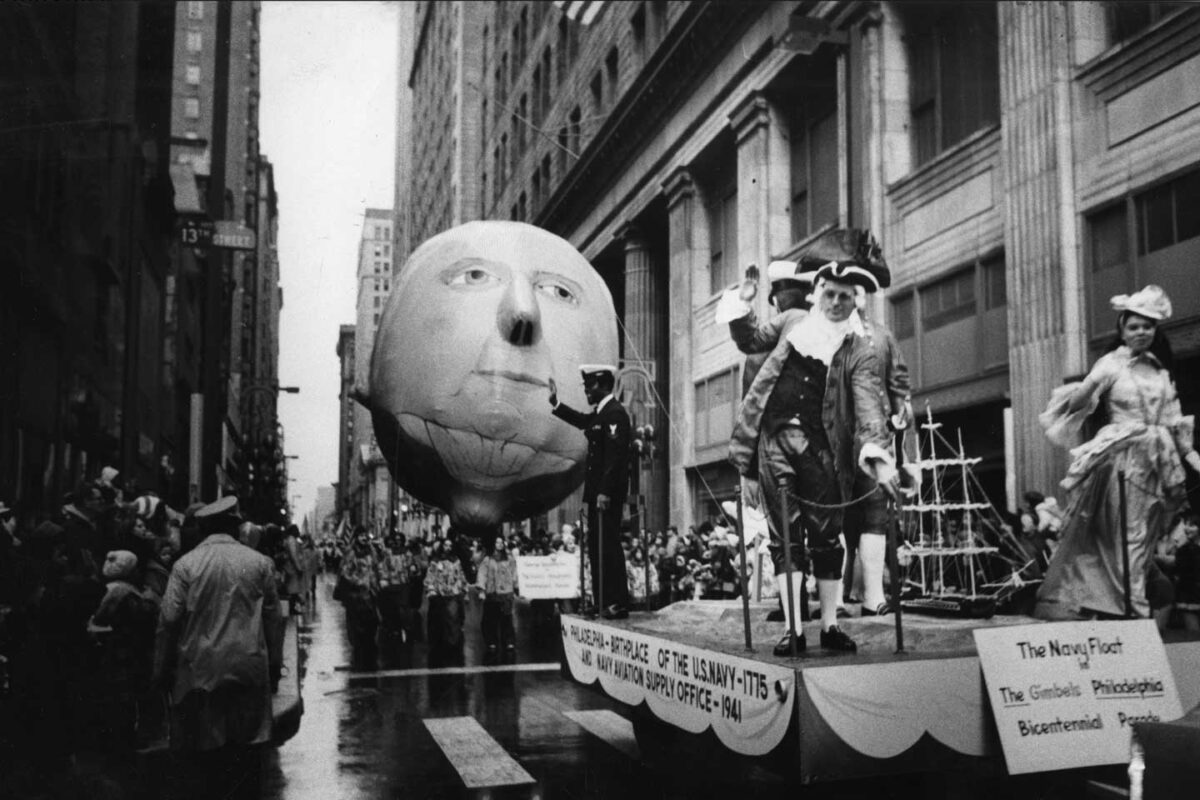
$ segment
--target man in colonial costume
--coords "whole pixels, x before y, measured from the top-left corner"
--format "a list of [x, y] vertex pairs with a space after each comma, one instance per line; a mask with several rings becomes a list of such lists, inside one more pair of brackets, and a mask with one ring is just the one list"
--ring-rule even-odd
[[[821, 607], [820, 644], [825, 651], [854, 652], [857, 645], [837, 625], [837, 606], [841, 587], [843, 503], [852, 501], [856, 474], [860, 469], [891, 493], [897, 491], [898, 484], [883, 401], [884, 392], [879, 376], [878, 357], [868, 341], [855, 304], [856, 286], [872, 291], [889, 283], [889, 273], [874, 241], [864, 230], [835, 230], [822, 237], [801, 255], [800, 268], [815, 270], [817, 309], [806, 315], [795, 309], [785, 311], [760, 328], [749, 305], [734, 288], [723, 296], [717, 318], [727, 320], [749, 347], [770, 348], [770, 353], [743, 400], [734, 429], [730, 457], [742, 476], [757, 476], [769, 513], [776, 518], [771, 550], [789, 628], [774, 650], [780, 656], [789, 654], [804, 585], [805, 549], [812, 563]], [[782, 483], [789, 490], [788, 520], [782, 520]], [[792, 549], [786, 553], [780, 533], [786, 522]], [[797, 651], [805, 648], [802, 632], [794, 643]]]

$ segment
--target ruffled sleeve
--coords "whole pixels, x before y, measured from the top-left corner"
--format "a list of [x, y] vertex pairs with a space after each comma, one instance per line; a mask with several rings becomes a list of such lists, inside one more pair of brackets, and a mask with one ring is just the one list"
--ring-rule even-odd
[[1078, 444], [1082, 436], [1083, 428], [1087, 420], [1098, 407], [1102, 393], [1099, 389], [1093, 391], [1086, 406], [1074, 412], [1069, 411], [1070, 400], [1073, 394], [1083, 383], [1075, 382], [1056, 388], [1053, 392], [1046, 410], [1039, 416], [1039, 420], [1049, 440], [1060, 447], [1071, 448]]

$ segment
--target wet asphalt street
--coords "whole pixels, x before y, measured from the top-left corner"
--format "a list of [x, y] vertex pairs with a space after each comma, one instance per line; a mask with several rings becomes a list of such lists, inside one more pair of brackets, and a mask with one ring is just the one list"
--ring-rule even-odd
[[[517, 603], [517, 655], [506, 663], [484, 666], [479, 626], [480, 603], [468, 602], [462, 650], [432, 657], [425, 642], [404, 643], [381, 632], [378, 665], [355, 663], [346, 637], [344, 609], [332, 599], [332, 579], [322, 578], [317, 605], [306, 620], [301, 660], [304, 713], [298, 734], [272, 754], [263, 797], [273, 800], [352, 800], [382, 798], [660, 798], [730, 797], [731, 786], [722, 780], [697, 782], [675, 770], [644, 767], [627, 707], [564, 679], [559, 672], [557, 617], [535, 630], [529, 604]], [[736, 785], [756, 797], [785, 796], [785, 785], [766, 773], [739, 777]]]
[[381, 631], [377, 659], [365, 664], [350, 651], [342, 605], [332, 600], [333, 579], [321, 578], [316, 607], [307, 614], [301, 635], [301, 678], [304, 712], [298, 734], [269, 754], [262, 797], [268, 800], [373, 800], [387, 798], [619, 798], [625, 800], [644, 798], [836, 798], [840, 800], [903, 798], [993, 798], [997, 800], [1061, 800], [1096, 797], [1076, 780], [1049, 780], [1044, 776], [896, 775], [869, 780], [802, 786], [756, 764], [723, 762], [712, 751], [698, 751], [695, 740], [673, 741], [671, 728], [636, 737], [633, 723], [640, 712], [563, 678], [559, 668], [559, 629], [556, 615], [537, 626], [527, 601], [516, 605], [517, 654], [501, 663], [485, 663], [479, 630], [480, 602], [467, 603], [462, 647], [432, 655], [426, 642], [404, 642]]

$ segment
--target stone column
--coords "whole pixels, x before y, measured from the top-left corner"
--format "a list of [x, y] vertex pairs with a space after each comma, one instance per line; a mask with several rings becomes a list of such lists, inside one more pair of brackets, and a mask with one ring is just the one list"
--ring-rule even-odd
[[707, 263], [702, 231], [703, 216], [691, 174], [684, 167], [673, 171], [661, 187], [666, 198], [669, 239], [669, 296], [676, 299], [669, 307], [667, 352], [670, 365], [668, 398], [670, 421], [659, 442], [667, 455], [669, 511], [668, 519], [684, 531], [695, 522], [685, 465], [691, 462], [695, 447], [693, 422], [694, 392], [692, 368], [693, 358], [693, 294], [695, 279]]
[[652, 466], [643, 462], [639, 488], [646, 499], [646, 518], [643, 525], [652, 531], [666, 527], [667, 470], [664, 444], [669, 434], [666, 428], [663, 404], [667, 394], [665, 379], [668, 365], [663, 341], [665, 333], [663, 304], [659, 301], [658, 275], [663, 267], [656, 264], [642, 232], [635, 224], [628, 224], [618, 232], [625, 249], [625, 323], [627, 338], [625, 352], [626, 372], [633, 366], [641, 366], [644, 379], [634, 384], [641, 389], [635, 396], [642, 402], [628, 409], [635, 425], [649, 424], [654, 425], [657, 453]]
[[1037, 419], [1052, 391], [1068, 376], [1084, 370], [1081, 326], [1083, 315], [1078, 258], [1074, 244], [1077, 238], [1071, 156], [1070, 103], [1064, 102], [1070, 79], [1066, 10], [1061, 3], [1003, 4], [998, 4], [1000, 39], [1000, 85], [1005, 206], [1005, 251], [1008, 291], [1009, 358], [1018, 494], [1028, 488], [1053, 494], [1066, 469], [1065, 453], [1049, 444]]
[[778, 255], [791, 245], [789, 150], [783, 129], [766, 97], [754, 91], [730, 113], [729, 122], [736, 138], [737, 148], [738, 257], [740, 273], [747, 264], [756, 263], [764, 271], [772, 255]]

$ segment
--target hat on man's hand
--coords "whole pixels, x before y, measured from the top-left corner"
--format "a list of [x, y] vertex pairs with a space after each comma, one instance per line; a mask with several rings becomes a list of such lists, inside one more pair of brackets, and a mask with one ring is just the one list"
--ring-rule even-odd
[[817, 279], [826, 279], [863, 287], [868, 294], [891, 285], [890, 271], [884, 259], [879, 245], [868, 230], [855, 228], [837, 228], [822, 234], [801, 252], [799, 259], [800, 270], [814, 272]]

